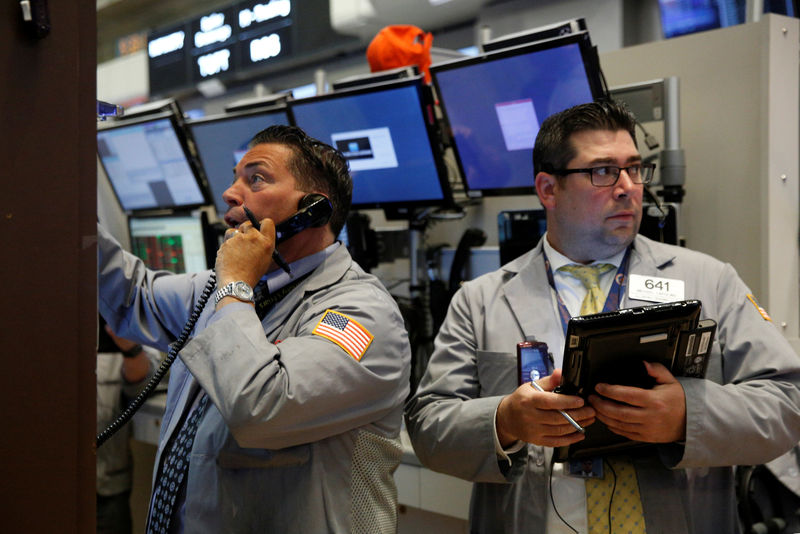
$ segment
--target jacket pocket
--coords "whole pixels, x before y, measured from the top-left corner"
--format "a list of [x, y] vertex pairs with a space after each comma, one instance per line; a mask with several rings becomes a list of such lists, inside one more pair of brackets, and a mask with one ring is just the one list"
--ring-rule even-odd
[[517, 387], [516, 366], [516, 356], [511, 353], [483, 351], [479, 350], [476, 352], [478, 377], [481, 389], [480, 396], [485, 397], [499, 395], [504, 395], [512, 392]]
[[308, 463], [311, 456], [310, 445], [306, 444], [279, 450], [259, 449], [225, 448], [219, 452], [217, 462], [220, 468], [227, 469], [258, 469], [297, 466]]

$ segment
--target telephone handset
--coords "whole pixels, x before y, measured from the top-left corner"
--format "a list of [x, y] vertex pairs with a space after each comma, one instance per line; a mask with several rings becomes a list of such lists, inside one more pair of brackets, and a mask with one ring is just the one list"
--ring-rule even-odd
[[[178, 338], [170, 347], [169, 353], [147, 384], [118, 417], [102, 432], [96, 437], [96, 447], [99, 447], [132, 418], [135, 413], [152, 393], [163, 378], [175, 359], [178, 353], [185, 345], [210, 296], [216, 288], [216, 277], [213, 270], [201, 294], [191, 315]], [[287, 219], [276, 225], [276, 245], [285, 241], [308, 228], [325, 226], [332, 215], [333, 209], [330, 200], [322, 194], [313, 193], [304, 196], [300, 201], [297, 212]]]
[[276, 225], [276, 244], [282, 243], [305, 229], [313, 227], [322, 227], [327, 223], [332, 215], [332, 205], [329, 199], [325, 195], [314, 193], [303, 196], [299, 204], [298, 210], [295, 214], [284, 221]]

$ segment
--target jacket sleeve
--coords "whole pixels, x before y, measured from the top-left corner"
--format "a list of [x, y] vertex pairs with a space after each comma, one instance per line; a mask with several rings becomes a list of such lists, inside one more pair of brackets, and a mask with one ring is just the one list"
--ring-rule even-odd
[[[281, 333], [287, 336], [270, 342], [265, 335], [265, 329], [251, 306], [240, 302], [227, 306], [181, 351], [181, 358], [214, 402], [238, 444], [243, 447], [277, 449], [319, 440], [370, 424], [376, 433], [393, 438], [398, 437], [403, 403], [409, 390], [410, 349], [402, 317], [393, 299], [375, 283], [363, 280], [350, 280], [340, 282], [299, 303]], [[374, 338], [358, 360], [339, 345], [313, 332], [327, 309], [338, 311], [363, 327]], [[381, 420], [392, 414], [396, 416], [394, 424], [381, 426]]]
[[209, 272], [194, 274], [179, 275], [165, 271], [148, 270], [140, 259], [124, 250], [102, 226], [98, 225], [98, 306], [100, 312], [111, 327], [120, 336], [166, 352], [182, 330], [196, 299], [209, 277]]
[[478, 328], [472, 319], [482, 317], [479, 304], [470, 301], [469, 291], [463, 287], [453, 298], [446, 318], [436, 338], [434, 350], [425, 373], [415, 394], [407, 405], [406, 424], [416, 453], [423, 464], [431, 469], [476, 482], [506, 482], [518, 475], [524, 464], [527, 451], [526, 447], [513, 456], [511, 467], [506, 460], [499, 462], [495, 449], [495, 412], [502, 398], [492, 385], [492, 378], [508, 367], [507, 355], [478, 350]]
[[717, 320], [718, 326], [709, 373], [705, 380], [686, 378], [679, 379], [685, 391], [687, 411], [687, 436], [682, 457], [675, 467], [704, 467], [730, 465], [753, 465], [767, 462], [792, 448], [800, 439], [800, 358], [777, 328], [758, 307], [749, 290], [730, 265], [722, 264], [715, 288], [716, 302], [708, 301], [711, 316]]

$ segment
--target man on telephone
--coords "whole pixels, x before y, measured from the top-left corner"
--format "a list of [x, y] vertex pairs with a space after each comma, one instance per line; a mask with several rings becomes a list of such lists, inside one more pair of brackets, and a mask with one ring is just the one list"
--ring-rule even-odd
[[[378, 280], [360, 269], [336, 238], [345, 221], [351, 200], [352, 184], [346, 162], [339, 152], [291, 126], [272, 126], [254, 136], [245, 155], [235, 167], [233, 183], [223, 196], [229, 207], [224, 219], [230, 227], [215, 260], [216, 292], [198, 318], [190, 339], [171, 368], [166, 409], [160, 436], [148, 522], [148, 532], [218, 533], [223, 532], [335, 532], [390, 533], [396, 530], [396, 490], [392, 476], [402, 454], [399, 437], [403, 403], [409, 391], [410, 350], [403, 320], [394, 301]], [[100, 312], [119, 335], [166, 350], [182, 330], [212, 272], [178, 275], [147, 270], [139, 260], [122, 250], [101, 228], [99, 232]], [[315, 219], [309, 227], [295, 212], [321, 200], [330, 206], [330, 220]]]
[[[538, 198], [546, 212], [547, 232], [535, 248], [494, 272], [464, 284], [451, 303], [446, 320], [439, 331], [426, 373], [408, 407], [407, 425], [417, 455], [425, 466], [475, 482], [471, 504], [470, 532], [583, 533], [684, 533], [739, 532], [732, 465], [763, 463], [791, 448], [800, 438], [800, 360], [731, 266], [701, 253], [655, 242], [638, 234], [644, 185], [652, 179], [653, 167], [642, 161], [635, 142], [635, 119], [621, 104], [599, 101], [571, 108], [543, 120], [533, 148], [534, 178]], [[600, 383], [588, 399], [552, 392], [560, 382], [566, 324], [572, 316], [654, 303], [641, 286], [641, 278], [670, 282], [670, 294], [657, 295], [665, 302], [699, 298], [704, 316], [719, 323], [705, 379], [673, 376], [662, 364], [646, 364], [647, 372], [657, 385], [650, 389]], [[591, 477], [565, 463], [551, 463], [553, 449], [585, 439], [559, 411], [586, 427], [600, 420], [617, 435], [653, 445], [632, 451], [629, 458], [612, 455], [596, 458], [604, 472]], [[514, 352], [517, 342], [545, 342], [555, 359], [555, 372], [538, 381], [539, 391], [529, 381], [519, 386]]]

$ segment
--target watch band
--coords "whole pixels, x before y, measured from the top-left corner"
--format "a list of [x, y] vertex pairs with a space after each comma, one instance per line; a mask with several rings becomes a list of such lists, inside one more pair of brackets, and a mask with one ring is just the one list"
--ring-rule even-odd
[[254, 303], [253, 290], [246, 282], [240, 281], [235, 281], [227, 284], [218, 290], [215, 294], [215, 304], [228, 295], [244, 302]]
[[131, 349], [120, 351], [124, 358], [133, 358], [137, 356], [141, 351], [142, 353], [143, 348], [141, 344], [137, 344], [130, 348]]

